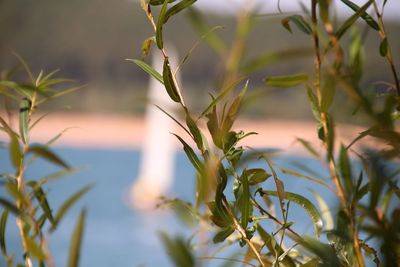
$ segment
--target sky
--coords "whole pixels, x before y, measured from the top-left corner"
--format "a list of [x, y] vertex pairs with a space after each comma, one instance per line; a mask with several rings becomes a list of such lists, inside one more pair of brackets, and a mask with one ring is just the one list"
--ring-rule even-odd
[[[256, 7], [260, 10], [260, 13], [266, 14], [271, 13], [275, 13], [279, 12], [278, 7], [278, 0], [197, 0], [196, 6], [204, 10], [217, 13], [223, 13], [227, 12], [232, 13], [250, 3], [254, 3]], [[385, 18], [392, 20], [398, 20], [400, 12], [400, 0], [388, 0], [385, 9]], [[280, 0], [280, 7], [283, 12], [292, 12], [301, 11], [299, 2], [303, 2], [307, 6], [309, 6], [310, 0]], [[338, 15], [347, 17], [352, 14], [351, 12], [352, 10], [345, 5], [339, 0], [333, 0], [334, 5], [336, 5], [338, 9]], [[360, 6], [366, 3], [366, 0], [351, 0]], [[383, 0], [377, 0], [379, 8], [382, 4]]]

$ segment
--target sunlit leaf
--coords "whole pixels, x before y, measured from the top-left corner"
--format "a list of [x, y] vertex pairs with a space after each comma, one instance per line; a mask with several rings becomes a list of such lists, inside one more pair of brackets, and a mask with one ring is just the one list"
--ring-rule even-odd
[[155, 41], [155, 37], [153, 36], [154, 37], [150, 37], [144, 40], [142, 44], [142, 60], [146, 57], [147, 57], [150, 52], [151, 47], [154, 41]]
[[126, 59], [126, 60], [134, 63], [147, 73], [150, 74], [150, 75], [164, 85], [163, 76], [159, 73], [152, 67], [146, 63], [140, 60], [134, 59]]
[[304, 74], [294, 74], [296, 75], [292, 75], [274, 76], [268, 77], [264, 80], [267, 85], [275, 87], [292, 87], [297, 86], [304, 83], [308, 80], [308, 75]]
[[25, 239], [28, 253], [39, 260], [44, 260], [46, 256], [41, 246], [32, 238], [26, 237]]
[[271, 178], [271, 174], [266, 172], [264, 169], [259, 168], [256, 168], [252, 169], [248, 169], [244, 170], [244, 174], [245, 172], [247, 177], [248, 175], [249, 185], [253, 186], [263, 182], [267, 180], [270, 176]]
[[325, 223], [325, 230], [328, 231], [333, 230], [334, 228], [334, 224], [333, 217], [331, 213], [330, 209], [328, 205], [321, 195], [316, 191], [312, 190], [312, 192], [317, 201], [319, 207], [321, 212], [321, 215]]
[[82, 209], [77, 222], [74, 229], [73, 234], [72, 232], [70, 247], [68, 260], [67, 267], [78, 267], [81, 253], [82, 242], [83, 238], [85, 221], [86, 217], [86, 209]]

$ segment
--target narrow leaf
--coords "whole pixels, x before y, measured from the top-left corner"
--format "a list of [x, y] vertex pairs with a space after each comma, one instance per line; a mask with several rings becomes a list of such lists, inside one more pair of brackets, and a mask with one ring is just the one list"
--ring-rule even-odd
[[50, 230], [50, 231], [54, 231], [64, 216], [75, 203], [85, 194], [94, 186], [91, 185], [87, 185], [77, 192], [75, 193], [66, 200], [62, 205], [54, 217], [54, 223]]
[[181, 101], [181, 99], [178, 90], [176, 86], [176, 82], [172, 73], [168, 58], [165, 58], [163, 68], [163, 77], [164, 85], [168, 94], [173, 101], [180, 103]]
[[337, 30], [335, 34], [338, 39], [340, 39], [351, 26], [355, 23], [357, 19], [363, 15], [368, 8], [373, 2], [375, 0], [370, 0], [360, 8], [349, 18], [343, 23], [341, 27]]
[[5, 233], [8, 216], [8, 212], [9, 213], [7, 209], [4, 209], [4, 210], [1, 217], [0, 222], [0, 248], [3, 254], [6, 255], [7, 255], [7, 251], [5, 237]]
[[178, 139], [182, 144], [185, 152], [188, 158], [196, 170], [201, 174], [204, 172], [204, 168], [203, 164], [197, 156], [193, 149], [179, 136], [175, 134], [172, 134], [178, 138]]
[[[285, 198], [289, 201], [293, 202], [299, 205], [304, 208], [307, 213], [308, 213], [314, 224], [315, 231], [317, 236], [319, 237], [321, 233], [322, 229], [322, 225], [323, 225], [321, 216], [319, 212], [312, 202], [306, 198], [298, 194], [293, 193], [289, 192], [285, 192]], [[277, 191], [262, 190], [264, 191], [261, 191], [265, 194], [272, 196], [279, 196]]]
[[150, 74], [150, 75], [161, 83], [164, 84], [163, 78], [161, 74], [159, 73], [152, 67], [146, 63], [140, 60], [134, 59], [126, 59], [126, 60], [134, 63], [147, 73]]
[[42, 249], [40, 245], [36, 243], [36, 241], [32, 238], [26, 237], [26, 244], [28, 252], [31, 255], [39, 260], [44, 260], [46, 256]]
[[27, 153], [32, 153], [46, 160], [62, 167], [66, 169], [68, 169], [70, 168], [68, 164], [63, 161], [60, 157], [53, 152], [47, 147], [42, 145], [37, 144], [29, 146]]
[[276, 76], [268, 77], [264, 80], [267, 85], [275, 87], [293, 87], [301, 84], [306, 82], [308, 79], [308, 75], [304, 74], [294, 74], [296, 75], [292, 75]]
[[168, 20], [168, 19], [174, 15], [175, 15], [181, 11], [195, 3], [198, 0], [182, 0], [182, 1], [175, 5], [169, 9], [168, 10], [165, 15], [164, 22], [165, 24]]
[[21, 215], [21, 212], [14, 204], [7, 200], [3, 198], [0, 198], [0, 205], [4, 207], [4, 208], [18, 216]]
[[213, 242], [216, 243], [220, 243], [222, 242], [231, 235], [234, 231], [235, 230], [233, 226], [228, 226], [217, 233], [213, 238]]
[[388, 41], [386, 37], [381, 41], [379, 49], [380, 53], [380, 54], [382, 57], [386, 57], [388, 52]]
[[82, 209], [79, 217], [73, 232], [71, 239], [69, 255], [67, 267], [78, 267], [81, 253], [82, 242], [83, 238], [84, 230], [84, 226], [87, 212], [86, 209]]
[[13, 165], [16, 170], [19, 170], [21, 164], [22, 158], [23, 157], [22, 154], [19, 142], [17, 136], [13, 134], [11, 134], [10, 139], [11, 137], [10, 145], [9, 143], [9, 148], [10, 158]]
[[292, 22], [298, 27], [298, 29], [305, 33], [309, 35], [310, 34], [312, 33], [312, 30], [310, 26], [306, 20], [300, 15], [293, 15], [283, 19], [281, 22], [284, 27], [290, 32], [292, 33], [292, 31], [289, 23]]
[[24, 144], [28, 144], [29, 142], [28, 134], [29, 132], [29, 114], [31, 107], [31, 102], [26, 98], [25, 98], [21, 101], [20, 105], [19, 116], [19, 123], [20, 133], [22, 140]]
[[[378, 31], [379, 31], [379, 26], [377, 22], [366, 12], [364, 11], [361, 15], [361, 16], [366, 22], [369, 26]], [[341, 1], [353, 10], [357, 12], [360, 8], [358, 5], [353, 2], [349, 0], [341, 0]]]
[[163, 26], [165, 22], [165, 17], [167, 9], [168, 1], [169, 0], [165, 0], [162, 7], [160, 12], [159, 15], [156, 28], [156, 42], [159, 49], [163, 49], [163, 30]]

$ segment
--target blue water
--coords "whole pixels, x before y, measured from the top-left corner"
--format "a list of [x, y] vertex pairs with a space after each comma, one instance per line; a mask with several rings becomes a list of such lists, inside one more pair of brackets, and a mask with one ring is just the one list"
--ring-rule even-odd
[[[50, 182], [46, 188], [52, 209], [56, 210], [67, 197], [85, 185], [95, 183], [94, 187], [75, 207], [62, 222], [50, 239], [50, 249], [58, 266], [65, 266], [68, 253], [71, 234], [80, 210], [84, 205], [88, 210], [81, 262], [82, 267], [101, 266], [172, 266], [159, 241], [157, 231], [163, 230], [171, 234], [182, 233], [188, 237], [189, 233], [172, 214], [164, 212], [153, 214], [144, 214], [136, 212], [127, 206], [125, 201], [127, 193], [137, 176], [140, 155], [139, 151], [121, 150], [85, 150], [65, 148], [56, 148], [57, 153], [75, 167], [82, 167], [81, 171], [60, 180]], [[194, 172], [184, 154], [178, 153], [176, 157], [175, 179], [171, 195], [191, 201], [194, 190]], [[302, 209], [291, 205], [289, 220], [296, 218], [296, 224], [294, 228], [301, 233], [313, 234], [313, 228], [306, 214]], [[282, 176], [285, 183], [285, 190], [301, 193], [312, 199], [312, 195], [307, 188], [311, 187], [315, 188], [314, 184], [298, 178]], [[14, 252], [17, 256], [21, 255], [20, 240], [14, 222], [15, 218], [10, 218], [6, 234], [9, 252]], [[37, 179], [58, 169], [40, 160], [30, 166], [26, 176], [31, 179]], [[318, 161], [297, 157], [286, 157], [275, 160], [285, 167], [296, 168], [294, 162], [299, 162], [314, 170], [322, 170]], [[0, 173], [11, 169], [6, 150], [0, 150]], [[319, 193], [329, 200], [334, 199], [329, 191], [318, 187]], [[266, 182], [266, 187], [274, 188], [272, 180]], [[0, 258], [0, 266], [5, 265]], [[0, 190], [2, 196], [5, 192]], [[304, 217], [302, 221], [297, 220]]]

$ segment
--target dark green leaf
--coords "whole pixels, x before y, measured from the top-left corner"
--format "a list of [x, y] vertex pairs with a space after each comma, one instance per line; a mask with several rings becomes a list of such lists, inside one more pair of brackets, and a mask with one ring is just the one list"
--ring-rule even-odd
[[[301, 195], [289, 192], [285, 192], [285, 198], [289, 201], [293, 202], [303, 207], [310, 217], [313, 222], [315, 230], [317, 236], [320, 236], [320, 234], [322, 230], [322, 225], [323, 225], [321, 216], [318, 210], [311, 201]], [[268, 195], [273, 196], [278, 196], [278, 192], [276, 191], [263, 190], [262, 192]]]
[[146, 63], [140, 60], [134, 59], [126, 59], [126, 60], [134, 63], [147, 73], [150, 74], [150, 75], [161, 83], [164, 84], [163, 78], [161, 74], [159, 73], [152, 67]]
[[380, 53], [380, 54], [382, 57], [386, 57], [388, 52], [388, 41], [386, 37], [381, 41], [379, 49]]
[[3, 198], [0, 198], [0, 205], [4, 207], [4, 208], [18, 216], [21, 215], [21, 212], [14, 204], [7, 200]]
[[1, 217], [0, 222], [0, 248], [3, 254], [6, 255], [7, 255], [7, 251], [5, 237], [5, 233], [8, 216], [8, 211], [9, 210], [5, 209], [4, 210]]
[[331, 267], [335, 267], [342, 266], [342, 265], [333, 247], [329, 245], [313, 239], [309, 237], [304, 237], [304, 238], [300, 240], [295, 238], [298, 243], [308, 250], [314, 254], [319, 257], [319, 259], [323, 262], [317, 266]]
[[234, 231], [235, 230], [233, 226], [230, 226], [226, 227], [221, 230], [213, 237], [213, 241], [214, 243], [218, 243], [222, 242], [231, 235]]
[[250, 217], [252, 214], [250, 199], [250, 191], [247, 173], [244, 171], [241, 176], [240, 179], [241, 186], [237, 201], [237, 204], [240, 210], [241, 214], [241, 226], [246, 230]]
[[26, 98], [22, 100], [20, 104], [19, 117], [19, 123], [20, 135], [24, 144], [28, 144], [29, 142], [29, 114], [31, 107], [31, 101]]
[[68, 169], [70, 168], [68, 164], [64, 162], [61, 158], [49, 149], [48, 147], [37, 144], [36, 144], [29, 146], [29, 147], [27, 151], [28, 153], [32, 153], [46, 160], [62, 167], [66, 169]]
[[84, 227], [86, 216], [86, 209], [82, 209], [82, 210], [79, 217], [73, 232], [72, 235], [71, 239], [69, 255], [67, 267], [78, 267], [81, 253], [82, 242], [83, 238], [84, 231]]
[[169, 18], [183, 10], [188, 7], [195, 3], [198, 0], [182, 0], [182, 1], [175, 5], [169, 9], [168, 10], [165, 15], [164, 22], [165, 23], [167, 22]]
[[51, 228], [50, 231], [54, 231], [64, 216], [75, 203], [85, 194], [94, 186], [90, 185], [87, 185], [80, 190], [69, 197], [62, 205], [54, 217], [54, 223]]
[[[154, 6], [158, 5], [162, 5], [165, 1], [166, 0], [149, 0], [151, 1], [146, 1], [151, 5], [156, 5]], [[168, 3], [172, 3], [176, 1], [177, 0], [169, 0]]]
[[173, 101], [180, 103], [181, 101], [181, 99], [178, 90], [176, 86], [176, 81], [172, 73], [168, 58], [165, 58], [163, 68], [163, 77], [164, 85], [168, 94]]
[[[361, 16], [366, 22], [369, 26], [378, 31], [379, 31], [379, 26], [377, 22], [366, 12], [364, 11], [361, 15]], [[353, 2], [349, 0], [341, 0], [341, 1], [353, 10], [357, 12], [360, 8], [358, 5]]]
[[348, 156], [346, 148], [343, 146], [341, 146], [339, 160], [339, 167], [342, 179], [342, 183], [343, 183], [347, 192], [348, 195], [349, 193], [354, 191], [353, 176], [351, 167], [351, 163]]
[[275, 87], [292, 87], [305, 83], [308, 79], [308, 75], [304, 74], [297, 74], [293, 75], [289, 75], [277, 76], [268, 77], [264, 80], [267, 85]]
[[204, 150], [203, 149], [203, 139], [202, 134], [196, 123], [190, 115], [186, 109], [186, 123], [191, 133], [196, 144], [200, 151]]
[[157, 22], [156, 29], [156, 42], [159, 49], [163, 49], [164, 44], [163, 43], [163, 26], [165, 22], [165, 17], [167, 10], [168, 0], [165, 0], [160, 11]]
[[293, 15], [283, 19], [281, 22], [284, 27], [290, 32], [292, 33], [292, 30], [290, 26], [290, 22], [293, 22], [298, 28], [298, 29], [307, 34], [311, 34], [312, 32], [312, 30], [310, 26], [306, 20], [300, 15]]
[[185, 152], [188, 158], [196, 170], [201, 174], [204, 172], [204, 166], [203, 164], [197, 156], [193, 149], [179, 136], [175, 134], [172, 135], [175, 135], [182, 144]]
[[45, 193], [40, 185], [38, 185], [38, 183], [34, 181], [31, 181], [27, 184], [32, 187], [33, 191], [33, 193], [48, 220], [53, 224], [54, 224], [54, 220], [50, 206]]
[[330, 0], [319, 0], [318, 2], [319, 6], [320, 16], [322, 21], [325, 23], [329, 21], [329, 9], [331, 2]]
[[357, 19], [363, 15], [368, 8], [373, 2], [375, 0], [369, 0], [368, 2], [364, 4], [361, 8], [358, 8], [356, 12], [342, 24], [342, 26], [337, 30], [335, 34], [338, 39], [340, 39], [351, 26], [355, 23]]

